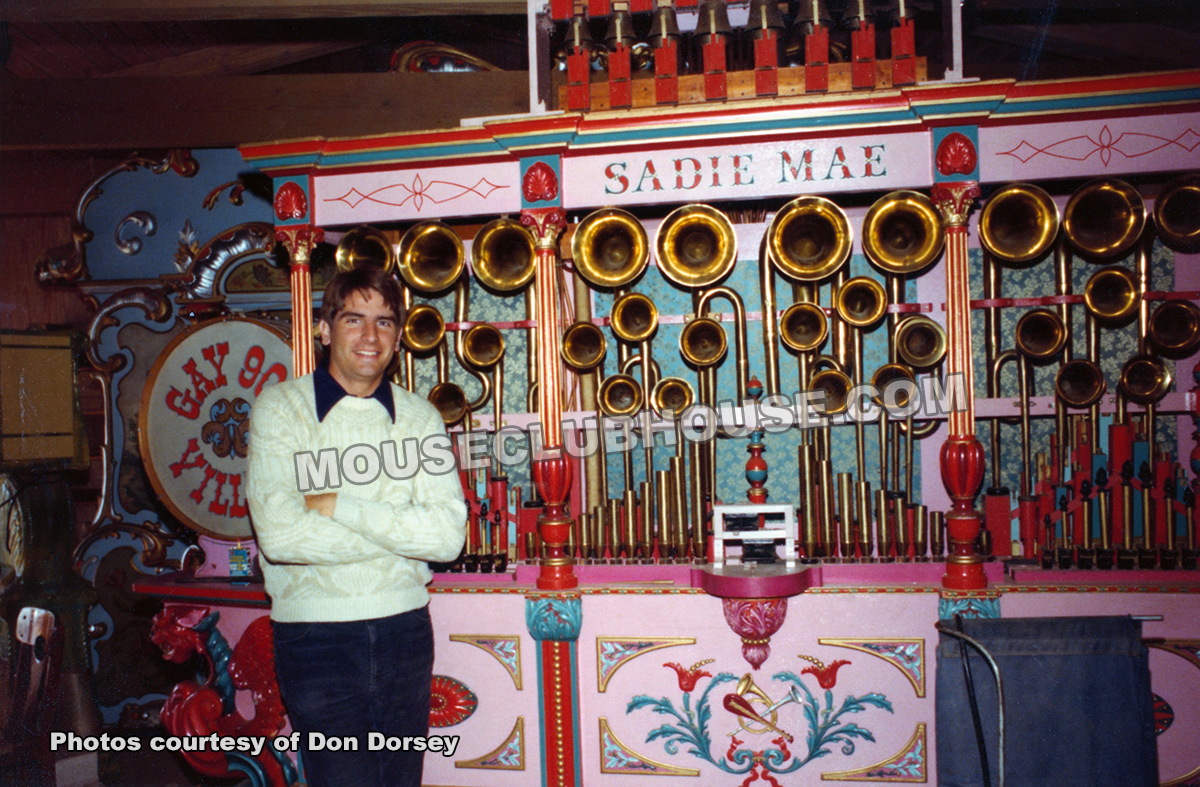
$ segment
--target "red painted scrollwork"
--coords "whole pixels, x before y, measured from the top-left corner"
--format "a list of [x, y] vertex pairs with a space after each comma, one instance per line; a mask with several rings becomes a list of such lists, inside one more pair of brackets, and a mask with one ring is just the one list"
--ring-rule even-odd
[[952, 132], [945, 137], [938, 146], [935, 159], [938, 172], [945, 177], [955, 174], [968, 175], [974, 172], [978, 164], [978, 156], [974, 145], [968, 137], [958, 132]]
[[281, 185], [276, 193], [274, 201], [274, 209], [277, 219], [282, 221], [304, 219], [308, 212], [308, 200], [302, 188], [292, 180]]
[[531, 203], [541, 201], [554, 201], [558, 195], [558, 179], [553, 169], [548, 164], [539, 161], [535, 163], [526, 171], [523, 181], [523, 194], [526, 201]]

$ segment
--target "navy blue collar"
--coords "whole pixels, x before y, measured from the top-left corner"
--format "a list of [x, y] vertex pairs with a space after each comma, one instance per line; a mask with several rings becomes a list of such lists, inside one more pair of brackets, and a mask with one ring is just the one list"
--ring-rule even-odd
[[[343, 398], [350, 395], [332, 375], [325, 364], [320, 364], [313, 373], [313, 379], [318, 422], [322, 422], [331, 409]], [[395, 424], [395, 406], [391, 386], [385, 376], [370, 397], [364, 397], [374, 399], [383, 406]]]

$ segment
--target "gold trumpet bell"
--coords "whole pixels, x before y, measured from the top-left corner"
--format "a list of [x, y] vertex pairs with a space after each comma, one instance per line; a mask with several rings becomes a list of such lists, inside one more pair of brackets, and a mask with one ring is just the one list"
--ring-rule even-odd
[[833, 202], [823, 197], [805, 196], [793, 200], [785, 205], [775, 214], [767, 231], [768, 244], [771, 257], [784, 275], [798, 281], [819, 281], [831, 275], [843, 265], [849, 257], [853, 243], [851, 226], [845, 212]]
[[1038, 186], [1027, 183], [1013, 183], [998, 190], [989, 197], [980, 217], [979, 228], [981, 243], [995, 258], [1009, 264], [1018, 264], [1037, 259], [1052, 247], [1058, 232], [1060, 220], [1058, 208], [1048, 193]]
[[874, 203], [863, 220], [863, 251], [880, 269], [893, 274], [911, 274], [922, 270], [936, 260], [944, 244], [944, 232], [940, 215], [928, 197], [913, 191], [897, 191], [885, 195]]
[[610, 324], [617, 337], [623, 341], [636, 344], [649, 339], [657, 329], [658, 317], [657, 308], [649, 297], [641, 293], [626, 293], [616, 299], [612, 307], [610, 318]]
[[[872, 378], [871, 383], [880, 393], [880, 402], [884, 399], [884, 393], [889, 386], [898, 381], [906, 381], [910, 383], [915, 383], [915, 376], [910, 368], [899, 364], [885, 364], [877, 369]], [[908, 404], [909, 394], [907, 390], [899, 390], [895, 402], [896, 406], [902, 408]]]
[[843, 320], [852, 326], [863, 328], [873, 325], [883, 317], [887, 308], [887, 295], [882, 284], [866, 275], [847, 280], [838, 290], [836, 300], [836, 309]]
[[1190, 301], [1170, 300], [1160, 304], [1150, 315], [1147, 332], [1152, 343], [1166, 357], [1177, 359], [1189, 356], [1200, 346], [1200, 308]]
[[1025, 313], [1018, 321], [1016, 328], [1016, 348], [1025, 356], [1035, 361], [1046, 361], [1060, 354], [1066, 342], [1065, 327], [1059, 315], [1046, 309], [1035, 309]]
[[449, 427], [458, 423], [464, 419], [469, 411], [468, 403], [464, 392], [457, 384], [449, 382], [440, 382], [433, 387], [428, 395], [428, 399], [439, 412], [445, 425]]
[[339, 272], [346, 272], [362, 266], [375, 266], [389, 272], [394, 269], [396, 262], [396, 254], [389, 238], [383, 231], [367, 226], [361, 226], [346, 233], [338, 243], [335, 254], [336, 267]]
[[605, 379], [602, 383], [598, 393], [598, 403], [601, 410], [606, 416], [625, 416], [632, 415], [640, 411], [643, 405], [641, 385], [635, 378], [627, 374], [614, 374]]
[[1087, 408], [1098, 402], [1105, 392], [1107, 386], [1102, 372], [1096, 363], [1081, 359], [1074, 359], [1062, 365], [1056, 375], [1055, 388], [1058, 397], [1069, 406], [1077, 408]]
[[947, 351], [947, 337], [944, 329], [932, 319], [923, 315], [911, 315], [900, 322], [894, 338], [897, 355], [913, 368], [927, 368], [935, 365], [943, 359]]
[[691, 321], [684, 327], [679, 340], [681, 354], [685, 360], [694, 366], [703, 368], [717, 364], [725, 356], [728, 346], [726, 334], [721, 324], [712, 318], [702, 317]]
[[618, 208], [605, 208], [592, 212], [578, 225], [572, 239], [571, 249], [576, 270], [590, 283], [599, 288], [616, 288], [625, 286], [642, 274], [649, 262], [649, 243], [644, 227], [632, 214]]
[[1153, 404], [1162, 399], [1171, 388], [1172, 376], [1162, 359], [1148, 354], [1140, 354], [1132, 357], [1122, 367], [1119, 383], [1119, 388], [1129, 401], [1142, 405]]
[[428, 304], [417, 304], [410, 309], [404, 324], [401, 335], [404, 345], [414, 352], [421, 353], [430, 352], [439, 346], [443, 340], [445, 333], [445, 320], [438, 309]]
[[1155, 201], [1154, 218], [1159, 235], [1169, 245], [1183, 251], [1195, 251], [1200, 249], [1200, 175], [1190, 174], [1176, 179], [1168, 183]]
[[675, 209], [663, 221], [656, 234], [655, 245], [658, 266], [663, 275], [680, 286], [691, 289], [707, 287], [726, 277], [735, 265], [737, 258], [737, 238], [731, 222], [724, 214], [708, 205], [690, 204]]
[[652, 394], [652, 404], [656, 412], [660, 414], [668, 410], [673, 412], [677, 415], [680, 414], [693, 404], [696, 399], [694, 389], [686, 380], [676, 377], [664, 377], [655, 385]]
[[828, 336], [828, 321], [823, 309], [813, 303], [802, 302], [794, 304], [784, 311], [780, 319], [780, 336], [785, 345], [798, 352], [806, 352], [818, 349]]
[[483, 285], [498, 292], [509, 292], [521, 289], [531, 281], [535, 274], [535, 240], [531, 232], [517, 221], [509, 218], [500, 218], [487, 223], [478, 232], [472, 244], [473, 270]]
[[1085, 289], [1084, 297], [1086, 309], [1102, 322], [1120, 322], [1132, 316], [1137, 310], [1140, 300], [1140, 294], [1137, 280], [1133, 273], [1118, 266], [1108, 266], [1096, 271], [1089, 279]]
[[491, 324], [483, 323], [472, 326], [466, 333], [463, 340], [464, 344], [463, 351], [464, 356], [471, 365], [481, 369], [490, 369], [502, 360], [505, 350], [505, 344], [501, 331]]
[[850, 378], [842, 371], [835, 369], [825, 369], [813, 374], [809, 386], [812, 391], [824, 391], [824, 404], [821, 412], [825, 415], [835, 415], [846, 411], [849, 403], [849, 395], [852, 385]]
[[402, 236], [398, 256], [398, 264], [401, 275], [411, 288], [424, 293], [436, 293], [447, 289], [457, 281], [465, 265], [465, 253], [461, 239], [450, 227], [441, 222], [429, 221], [414, 225]]
[[1129, 184], [1119, 179], [1098, 179], [1083, 185], [1073, 193], [1064, 211], [1063, 228], [1068, 239], [1082, 254], [1097, 258], [1119, 257], [1131, 249], [1141, 235], [1146, 221], [1145, 203], [1139, 193]]
[[591, 322], [575, 322], [565, 331], [560, 349], [561, 356], [568, 365], [579, 371], [588, 371], [598, 366], [605, 356], [607, 341], [602, 330]]

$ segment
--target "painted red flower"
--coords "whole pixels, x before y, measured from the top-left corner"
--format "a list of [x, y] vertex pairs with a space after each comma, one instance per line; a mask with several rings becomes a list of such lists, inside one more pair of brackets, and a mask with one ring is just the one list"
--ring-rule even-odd
[[680, 664], [674, 663], [666, 663], [662, 666], [674, 668], [677, 673], [679, 687], [681, 691], [688, 692], [693, 691], [700, 677], [711, 677], [712, 674], [699, 668], [714, 661], [713, 659], [706, 659], [695, 663], [689, 668], [685, 669]]
[[831, 689], [835, 686], [838, 669], [842, 666], [850, 664], [849, 660], [836, 660], [827, 666], [819, 659], [801, 654], [797, 657], [810, 662], [815, 666], [801, 670], [801, 674], [811, 674], [815, 676], [821, 689]]
[[474, 713], [478, 704], [477, 696], [463, 683], [453, 678], [442, 675], [434, 675], [432, 680], [430, 726], [435, 728], [454, 726], [464, 721]]

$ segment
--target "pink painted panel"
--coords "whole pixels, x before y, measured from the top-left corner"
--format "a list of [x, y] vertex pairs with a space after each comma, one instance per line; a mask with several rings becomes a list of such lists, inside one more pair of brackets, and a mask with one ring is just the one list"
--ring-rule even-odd
[[[793, 684], [782, 673], [794, 674], [824, 712], [827, 694], [814, 674], [801, 674], [818, 660], [832, 676], [827, 679], [835, 715], [848, 697], [882, 697], [894, 713], [865, 700], [862, 711], [843, 714], [839, 720], [869, 730], [876, 742], [856, 740], [852, 754], [843, 753], [841, 744], [825, 746], [829, 753], [781, 779], [789, 785], [821, 784], [822, 776], [872, 765], [907, 751], [919, 724], [924, 723], [924, 748], [920, 760], [932, 781], [932, 662], [937, 600], [936, 593], [811, 593], [789, 599], [786, 619], [770, 641], [770, 657], [755, 671], [743, 657], [741, 640], [725, 622], [720, 600], [702, 595], [597, 595], [584, 598], [584, 623], [579, 645], [583, 764], [588, 785], [627, 785], [636, 773], [639, 784], [692, 785], [699, 783], [735, 783], [748, 775], [735, 776], [689, 751], [692, 746], [680, 733], [687, 728], [680, 717], [654, 710], [668, 708], [688, 719], [683, 700], [695, 715], [707, 690], [709, 754], [736, 771], [746, 767], [726, 758], [732, 747], [744, 751], [781, 750], [779, 730], [792, 736], [786, 761], [806, 759], [809, 728], [801, 707], [807, 692], [797, 687], [800, 702], [787, 702], [776, 709], [775, 731], [747, 718], [745, 727], [724, 704], [725, 695], [736, 694], [739, 680], [748, 675], [765, 698], [750, 690], [742, 696], [769, 721], [768, 704], [787, 699]], [[848, 641], [868, 641], [886, 649], [907, 649], [911, 662], [922, 665], [924, 696], [919, 696], [913, 681], [891, 661], [845, 646]], [[699, 777], [666, 771], [672, 769], [699, 770]], [[608, 737], [602, 739], [601, 719], [607, 722]], [[672, 733], [649, 736], [665, 728], [675, 728]], [[675, 754], [665, 747], [673, 739]], [[597, 684], [607, 677], [603, 692]]]
[[321, 225], [343, 225], [387, 221], [439, 219], [452, 216], [495, 215], [520, 212], [521, 196], [519, 162], [513, 161], [465, 166], [445, 166], [321, 176], [314, 178], [314, 221]]
[[1200, 112], [1117, 118], [1092, 118], [1084, 116], [1068, 122], [979, 128], [981, 181], [992, 182], [1107, 175], [1120, 177], [1123, 173], [1186, 170], [1200, 166]]
[[[519, 594], [475, 593], [434, 593], [430, 606], [435, 636], [435, 675], [445, 675], [460, 681], [473, 691], [478, 699], [477, 711], [460, 724], [431, 730], [431, 734], [460, 736], [459, 748], [451, 758], [436, 754], [426, 754], [424, 783], [440, 785], [477, 785], [489, 787], [517, 787], [540, 781], [541, 763], [539, 731], [537, 644], [529, 635], [525, 623], [525, 597]], [[523, 752], [523, 769], [487, 768], [462, 768], [455, 765], [483, 757], [506, 742], [518, 717], [524, 717]], [[498, 658], [484, 647], [450, 638], [456, 635], [518, 639], [520, 688], [516, 687], [511, 672], [505, 665], [506, 658]], [[503, 653], [504, 649], [491, 646], [491, 650]]]
[[571, 209], [592, 206], [698, 202], [778, 196], [927, 187], [931, 181], [932, 158], [927, 132], [892, 134], [881, 132], [864, 135], [831, 136], [827, 138], [772, 142], [748, 142], [738, 145], [672, 147], [668, 150], [613, 152], [570, 156], [563, 158], [564, 206]]

